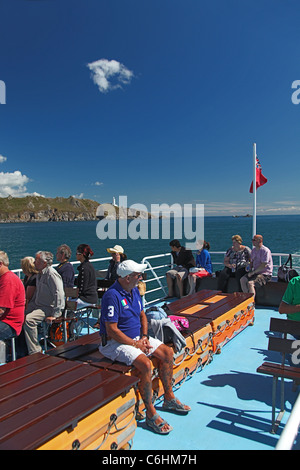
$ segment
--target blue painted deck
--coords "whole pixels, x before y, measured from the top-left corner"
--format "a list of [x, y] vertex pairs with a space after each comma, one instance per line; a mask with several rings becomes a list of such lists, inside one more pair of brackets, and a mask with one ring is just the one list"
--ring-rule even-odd
[[[297, 393], [292, 391], [292, 382], [287, 380], [285, 386], [286, 410], [282, 422], [276, 435], [270, 435], [272, 403], [272, 378], [256, 373], [256, 369], [266, 360], [280, 360], [278, 354], [267, 352], [268, 342], [268, 332], [271, 317], [279, 317], [278, 311], [270, 308], [256, 308], [254, 326], [248, 327], [223, 347], [221, 354], [215, 355], [212, 362], [185, 382], [175, 394], [181, 401], [191, 406], [192, 410], [187, 416], [178, 416], [161, 410], [162, 402], [156, 401], [156, 408], [160, 415], [170, 423], [174, 429], [169, 435], [158, 435], [150, 431], [146, 426], [144, 421], [139, 423], [133, 441], [133, 450], [228, 450], [270, 450], [275, 448], [280, 434], [288, 418], [291, 409], [297, 397]], [[300, 449], [300, 442], [293, 448]]]

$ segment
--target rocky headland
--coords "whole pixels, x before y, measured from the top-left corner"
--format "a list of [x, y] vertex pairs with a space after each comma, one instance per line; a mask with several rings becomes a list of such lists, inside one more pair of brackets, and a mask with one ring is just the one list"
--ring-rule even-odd
[[120, 208], [112, 204], [99, 204], [98, 202], [88, 199], [80, 199], [73, 196], [66, 198], [60, 197], [52, 198], [48, 198], [40, 196], [28, 196], [21, 198], [16, 198], [9, 196], [5, 198], [0, 198], [0, 223], [33, 222], [70, 221], [81, 221], [98, 220], [106, 217], [115, 219], [124, 218], [132, 219], [137, 217], [144, 218], [151, 218], [151, 214], [147, 212], [143, 213], [139, 211], [132, 211], [132, 209]]

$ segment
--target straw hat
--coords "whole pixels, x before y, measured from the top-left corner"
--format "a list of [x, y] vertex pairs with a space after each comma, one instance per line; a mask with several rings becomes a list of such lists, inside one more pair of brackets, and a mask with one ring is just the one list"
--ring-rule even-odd
[[120, 245], [116, 245], [112, 248], [107, 248], [107, 252], [110, 253], [124, 253], [124, 249]]

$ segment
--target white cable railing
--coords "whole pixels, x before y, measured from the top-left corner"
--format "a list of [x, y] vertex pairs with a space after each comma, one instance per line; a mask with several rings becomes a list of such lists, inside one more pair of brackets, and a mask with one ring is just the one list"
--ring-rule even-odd
[[300, 424], [300, 393], [299, 393], [290, 415], [286, 424], [283, 430], [276, 446], [275, 450], [291, 450], [293, 446], [299, 430]]
[[[103, 258], [91, 259], [90, 262], [95, 263], [101, 263], [105, 261], [106, 263], [104, 267], [98, 270], [107, 270], [109, 261], [111, 260], [111, 257], [105, 257]], [[18, 275], [18, 277], [22, 279], [24, 276], [22, 269], [21, 268], [19, 269], [14, 269], [11, 271]], [[81, 263], [78, 261], [71, 261], [71, 264], [75, 266], [75, 265], [79, 265]], [[59, 263], [56, 263], [51, 266], [55, 267], [59, 265]]]
[[[172, 265], [173, 259], [170, 252], [165, 254], [156, 255], [145, 257], [143, 258], [142, 262], [148, 265], [146, 272], [151, 273], [153, 276], [145, 281], [148, 287], [152, 283], [156, 283], [156, 287], [147, 290], [145, 296], [145, 305], [159, 301], [167, 295], [167, 289], [165, 275]], [[214, 272], [223, 269], [224, 265], [223, 262], [226, 251], [210, 251]], [[277, 278], [277, 270], [288, 258], [289, 254], [283, 253], [272, 253], [273, 262], [274, 264], [273, 277]], [[292, 254], [293, 262], [293, 267], [300, 272], [300, 254]], [[166, 263], [157, 265], [157, 266], [151, 263], [167, 258], [168, 260]], [[154, 298], [151, 294], [160, 291], [160, 297]], [[162, 281], [164, 279], [164, 284]]]
[[[167, 253], [149, 256], [144, 257], [141, 262], [147, 264], [146, 272], [147, 276], [146, 282], [147, 286], [145, 297], [145, 305], [159, 301], [167, 295], [166, 275], [165, 275], [172, 265], [173, 259], [170, 252]], [[223, 263], [225, 251], [210, 251], [214, 272], [223, 268]], [[284, 263], [290, 254], [284, 253], [272, 253], [274, 267], [273, 276], [276, 277], [278, 267]], [[111, 257], [91, 259], [90, 262], [97, 264], [97, 271], [106, 270]], [[300, 254], [293, 254], [293, 267], [300, 272]], [[20, 278], [24, 277], [22, 269], [13, 270]], [[81, 263], [77, 261], [70, 262], [75, 266]], [[154, 297], [153, 294], [158, 292], [160, 291], [159, 297]], [[59, 265], [57, 264], [53, 264], [54, 267]], [[157, 260], [159, 264], [155, 265]]]

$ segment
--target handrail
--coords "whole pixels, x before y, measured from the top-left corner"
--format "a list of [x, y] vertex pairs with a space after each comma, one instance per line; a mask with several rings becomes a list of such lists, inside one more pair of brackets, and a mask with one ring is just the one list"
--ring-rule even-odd
[[[170, 265], [172, 262], [171, 254], [169, 253], [164, 253], [166, 254], [161, 254], [144, 257], [142, 261], [140, 262], [145, 263], [146, 261], [145, 260], [153, 259], [158, 258], [169, 256], [171, 260], [170, 264], [166, 265], [164, 266], [171, 266]], [[282, 257], [287, 257], [290, 255], [287, 253], [272, 253], [272, 257], [278, 256], [279, 258], [279, 263], [274, 265], [275, 268], [280, 266], [282, 263]], [[103, 257], [105, 258], [90, 259], [90, 262], [93, 263], [111, 260], [111, 257]], [[222, 255], [224, 256], [226, 252], [224, 251], [210, 251], [211, 255]], [[22, 273], [22, 269], [20, 268], [18, 269], [13, 269], [12, 272], [14, 272], [21, 277]], [[296, 258], [300, 261], [300, 254], [292, 254], [292, 258]], [[213, 264], [216, 265], [223, 265], [223, 260], [222, 262], [214, 261]], [[78, 261], [71, 261], [72, 266], [73, 265], [77, 265], [81, 263]], [[57, 263], [52, 265], [53, 267], [58, 266], [59, 263]], [[158, 266], [160, 267], [164, 267], [163, 264], [162, 266]], [[300, 269], [300, 262], [298, 268], [299, 267]], [[196, 253], [195, 251], [194, 254]]]
[[[170, 253], [164, 253], [166, 254], [161, 254], [149, 256], [143, 258], [142, 263], [148, 264], [146, 271], [150, 271], [153, 275], [153, 277], [146, 280], [146, 283], [157, 282], [157, 287], [146, 291], [145, 298], [145, 306], [152, 303], [159, 301], [166, 295], [166, 284], [161, 283], [161, 279], [165, 278], [165, 274], [168, 269], [172, 266], [173, 260]], [[212, 259], [212, 263], [215, 271], [222, 268], [224, 266], [223, 261], [226, 251], [210, 251]], [[277, 273], [276, 268], [282, 265], [283, 262], [288, 258], [289, 254], [287, 253], [272, 253], [274, 270], [274, 277]], [[169, 257], [171, 261], [167, 264], [160, 263], [157, 267], [152, 265], [152, 260], [158, 260], [165, 257]], [[297, 260], [292, 265], [300, 270], [300, 254], [292, 254], [292, 258]], [[151, 300], [146, 300], [146, 296], [147, 297], [154, 292], [161, 290], [161, 296], [155, 299], [151, 298]], [[168, 268], [160, 272], [161, 275], [157, 275], [156, 270], [162, 270], [162, 268]], [[222, 260], [218, 261], [213, 258], [218, 256], [222, 256]], [[278, 258], [278, 265], [273, 258]], [[192, 252], [195, 254], [197, 252]]]
[[300, 393], [299, 393], [290, 415], [286, 424], [276, 445], [275, 450], [291, 450], [293, 446], [299, 430], [300, 424]]
[[[146, 291], [145, 298], [145, 305], [159, 301], [166, 295], [166, 285], [160, 280], [165, 279], [165, 275], [167, 271], [173, 264], [173, 259], [170, 252], [168, 253], [153, 255], [144, 257], [141, 262], [147, 265], [146, 272], [150, 272], [153, 276], [145, 281], [147, 284], [155, 282], [158, 286]], [[224, 251], [211, 251], [210, 253], [212, 257], [214, 268], [222, 268], [223, 264], [223, 258], [226, 252]], [[290, 255], [286, 253], [272, 253], [272, 257], [278, 257], [279, 264], [274, 264], [275, 269], [279, 267], [282, 263], [282, 259], [286, 258]], [[297, 260], [293, 267], [300, 269], [300, 254], [292, 254], [293, 259]], [[91, 259], [90, 262], [94, 263], [98, 263], [111, 260], [111, 257], [105, 257], [103, 258]], [[158, 291], [162, 291], [160, 297], [146, 301], [146, 297]], [[160, 261], [164, 258], [169, 258], [169, 261], [165, 263], [161, 262], [156, 266], [152, 266], [152, 260], [156, 260]], [[22, 269], [15, 269], [14, 271], [21, 279], [23, 276]], [[79, 265], [80, 261], [71, 261], [71, 265]], [[218, 261], [213, 257], [222, 256], [222, 260]], [[53, 267], [58, 266], [58, 263], [53, 265]], [[157, 273], [160, 269], [161, 271], [159, 275]], [[105, 268], [107, 268], [106, 264]]]
[[[89, 261], [93, 263], [99, 262], [112, 260], [111, 259], [111, 257], [106, 257], [102, 258], [92, 259]], [[23, 272], [21, 268], [12, 270], [19, 278], [22, 278], [23, 274]], [[78, 261], [71, 261], [70, 263], [73, 265], [78, 265], [81, 263]], [[51, 265], [54, 267], [55, 267], [59, 265], [59, 263], [56, 263]], [[107, 266], [106, 267], [107, 269]]]

